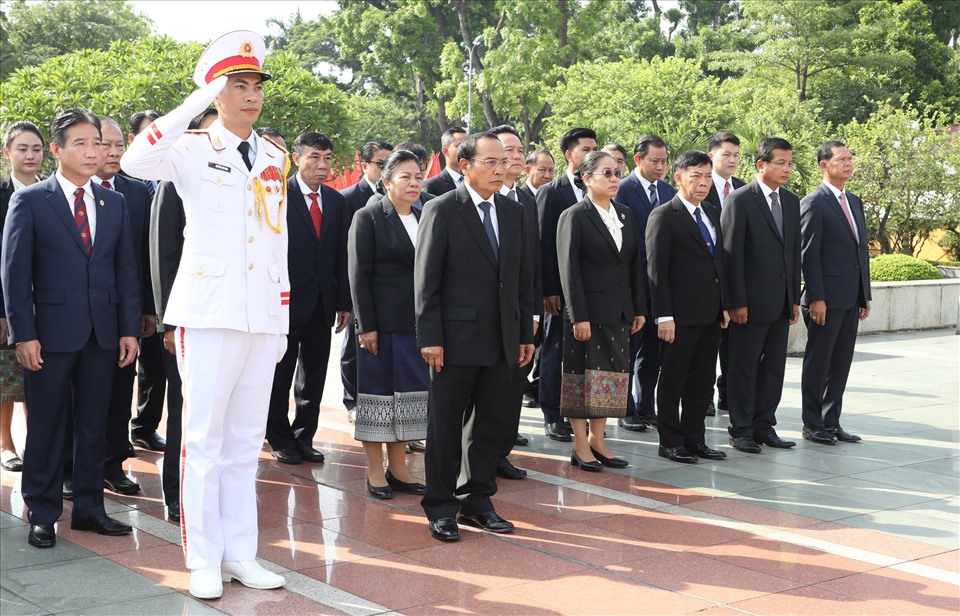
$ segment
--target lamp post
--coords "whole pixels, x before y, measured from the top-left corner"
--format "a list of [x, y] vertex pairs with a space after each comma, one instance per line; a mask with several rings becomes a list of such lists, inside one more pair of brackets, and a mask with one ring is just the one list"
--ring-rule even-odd
[[[472, 85], [473, 63], [473, 58], [475, 47], [483, 41], [483, 35], [479, 35], [472, 41], [472, 45], [468, 49], [468, 105], [467, 124], [466, 128], [468, 135], [471, 131], [472, 113]], [[462, 42], [460, 46], [467, 47], [466, 42]]]

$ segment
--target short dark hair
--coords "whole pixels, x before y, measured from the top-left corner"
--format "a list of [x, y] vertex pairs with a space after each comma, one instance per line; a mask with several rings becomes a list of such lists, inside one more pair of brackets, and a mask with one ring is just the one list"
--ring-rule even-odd
[[489, 131], [483, 131], [469, 134], [459, 146], [457, 152], [457, 161], [465, 159], [469, 161], [475, 156], [477, 147], [480, 140], [485, 139], [491, 139], [499, 141], [497, 135]]
[[280, 131], [274, 128], [270, 127], [262, 127], [256, 129], [256, 133], [261, 137], [270, 137], [279, 138], [280, 140], [284, 140], [283, 136]]
[[388, 150], [392, 151], [394, 149], [391, 144], [383, 140], [372, 140], [363, 144], [360, 151], [360, 161], [363, 163], [370, 163], [377, 152], [381, 150]]
[[651, 147], [662, 148], [666, 149], [667, 145], [664, 139], [656, 135], [645, 135], [638, 140], [634, 148], [634, 156], [638, 155], [642, 158], [646, 156]]
[[38, 127], [32, 122], [25, 120], [13, 122], [7, 129], [4, 135], [3, 146], [9, 148], [16, 137], [24, 133], [33, 133], [41, 140], [41, 144], [45, 146], [45, 140]]
[[573, 128], [565, 133], [560, 140], [560, 149], [562, 154], [572, 149], [582, 139], [591, 139], [596, 140], [596, 133], [592, 130], [588, 128]]
[[574, 184], [582, 190], [585, 190], [585, 184], [583, 180], [584, 176], [592, 174], [597, 169], [604, 158], [607, 158], [615, 162], [615, 160], [610, 153], [603, 150], [597, 150], [587, 154], [578, 170], [574, 172]]
[[441, 137], [441, 147], [448, 147], [452, 144], [454, 139], [454, 135], [459, 134], [465, 134], [468, 132], [463, 127], [455, 126], [444, 131]]
[[535, 165], [540, 154], [546, 154], [553, 162], [554, 158], [552, 154], [551, 154], [549, 150], [543, 148], [539, 148], [534, 150], [528, 154], [525, 160], [525, 165]]
[[140, 127], [145, 119], [149, 119], [151, 122], [159, 118], [162, 114], [158, 111], [154, 109], [148, 109], [143, 111], [138, 111], [131, 116], [129, 126], [129, 134], [137, 135], [140, 131]]
[[429, 158], [429, 154], [425, 148], [421, 145], [412, 141], [407, 141], [396, 145], [393, 152], [404, 151], [412, 153], [420, 160], [420, 166], [425, 165]]
[[712, 160], [706, 152], [698, 150], [688, 150], [678, 155], [673, 164], [673, 173], [677, 173], [691, 167], [699, 167], [705, 165], [712, 167]]
[[306, 131], [299, 134], [296, 138], [293, 147], [294, 151], [298, 154], [302, 154], [303, 148], [308, 147], [320, 150], [333, 150], [333, 145], [331, 140], [325, 135], [321, 133], [313, 131]]
[[96, 127], [99, 136], [101, 132], [101, 124], [100, 120], [97, 116], [86, 110], [79, 108], [71, 108], [61, 112], [51, 121], [49, 133], [51, 143], [55, 143], [59, 146], [65, 145], [66, 132], [70, 128], [79, 124], [90, 124]]
[[828, 141], [819, 146], [817, 153], [817, 161], [818, 163], [831, 160], [834, 155], [833, 149], [839, 147], [847, 147], [843, 142], [836, 140]]
[[627, 153], [624, 147], [617, 143], [611, 143], [606, 145], [600, 149], [608, 152], [612, 151], [616, 151], [620, 153], [626, 160], [628, 158]]
[[116, 120], [109, 116], [104, 116], [100, 115], [102, 116], [98, 116], [101, 126], [101, 135], [103, 125], [108, 124], [113, 126], [122, 134], [122, 128]]
[[773, 155], [773, 150], [778, 149], [788, 150], [793, 151], [792, 145], [785, 139], [777, 137], [766, 137], [757, 143], [754, 156], [754, 163], [762, 161], [771, 163]]
[[188, 126], [188, 130], [199, 130], [205, 119], [211, 115], [215, 115], [219, 118], [219, 113], [217, 109], [212, 107], [206, 109], [194, 117], [190, 122]]
[[381, 179], [391, 180], [397, 166], [402, 163], [410, 161], [415, 162], [420, 166], [422, 165], [420, 158], [412, 151], [405, 149], [400, 149], [398, 145], [398, 149], [391, 154], [384, 162], [381, 172]]
[[516, 129], [512, 125], [503, 124], [490, 129], [490, 131], [499, 137], [502, 134], [511, 134], [515, 136], [520, 140], [520, 136]]
[[708, 142], [707, 147], [707, 152], [712, 152], [717, 149], [720, 148], [723, 143], [730, 143], [738, 147], [739, 147], [741, 143], [738, 137], [734, 133], [727, 131], [721, 131], [712, 136]]

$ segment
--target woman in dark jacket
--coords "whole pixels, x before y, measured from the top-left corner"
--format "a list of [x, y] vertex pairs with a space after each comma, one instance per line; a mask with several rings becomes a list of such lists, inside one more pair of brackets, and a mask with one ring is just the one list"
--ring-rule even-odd
[[597, 151], [587, 155], [575, 177], [576, 184], [587, 193], [583, 200], [563, 212], [558, 221], [557, 240], [559, 269], [566, 306], [564, 317], [561, 414], [569, 418], [575, 437], [571, 463], [587, 471], [600, 471], [603, 467], [624, 468], [628, 461], [614, 457], [604, 442], [606, 417], [622, 417], [626, 414], [630, 358], [630, 335], [643, 328], [647, 306], [637, 227], [627, 206], [612, 201], [619, 188], [620, 172], [616, 162], [607, 152]]
[[[367, 489], [376, 498], [392, 498], [393, 489], [412, 494], [425, 494], [425, 486], [415, 481], [405, 466], [405, 442], [426, 438], [429, 372], [420, 355], [415, 335], [414, 286], [414, 260], [419, 214], [413, 205], [420, 196], [423, 175], [417, 156], [406, 150], [394, 152], [384, 163], [380, 179], [386, 192], [380, 199], [356, 212], [350, 229], [348, 243], [348, 268], [358, 342], [358, 394], [354, 437], [362, 443], [368, 460]], [[382, 443], [386, 444], [388, 463], [384, 472]]]

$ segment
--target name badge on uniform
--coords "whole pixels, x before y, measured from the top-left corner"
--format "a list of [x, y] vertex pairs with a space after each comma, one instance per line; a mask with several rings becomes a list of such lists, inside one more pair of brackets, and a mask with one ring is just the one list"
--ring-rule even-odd
[[233, 170], [229, 166], [220, 164], [213, 162], [208, 162], [208, 168], [212, 168], [228, 173], [229, 173]]

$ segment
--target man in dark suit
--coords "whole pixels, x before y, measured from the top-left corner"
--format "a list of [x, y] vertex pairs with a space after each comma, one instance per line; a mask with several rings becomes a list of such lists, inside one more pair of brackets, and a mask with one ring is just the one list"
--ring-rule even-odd
[[867, 232], [861, 198], [845, 190], [845, 185], [853, 173], [852, 155], [842, 142], [830, 141], [820, 146], [816, 155], [825, 182], [801, 201], [800, 208], [802, 245], [802, 267], [805, 284], [801, 300], [804, 319], [808, 332], [801, 377], [803, 437], [817, 443], [832, 445], [838, 441], [857, 442], [862, 437], [846, 432], [839, 424], [842, 407], [842, 398], [853, 358], [858, 322], [869, 317], [871, 301]]
[[752, 183], [731, 193], [726, 201], [721, 217], [724, 238], [723, 245], [730, 316], [728, 393], [730, 406], [730, 444], [738, 450], [748, 453], [760, 453], [759, 443], [776, 448], [792, 448], [795, 443], [781, 439], [775, 432], [775, 413], [782, 395], [789, 328], [799, 317], [800, 273], [800, 236], [799, 197], [784, 188], [793, 168], [791, 143], [781, 138], [767, 136], [757, 144], [754, 158], [758, 176]]
[[702, 202], [709, 190], [711, 162], [705, 151], [689, 151], [680, 154], [674, 164], [674, 177], [680, 191], [668, 204], [654, 209], [649, 215], [645, 235], [653, 310], [658, 336], [663, 342], [660, 374], [657, 392], [658, 427], [660, 443], [658, 454], [672, 461], [695, 464], [699, 458], [717, 460], [726, 458], [726, 454], [706, 446], [704, 419], [716, 368], [716, 357], [720, 329], [728, 326], [729, 318], [725, 309], [723, 236], [719, 214], [711, 204]]
[[[421, 502], [433, 537], [446, 542], [459, 539], [458, 521], [497, 533], [513, 532], [514, 525], [497, 515], [490, 499], [496, 491], [496, 469], [503, 450], [516, 438], [516, 411], [510, 407], [510, 387], [514, 365], [524, 366], [533, 358], [532, 329], [533, 285], [526, 244], [530, 240], [520, 205], [498, 194], [508, 162], [503, 146], [494, 133], [482, 132], [468, 136], [458, 148], [459, 166], [466, 180], [458, 189], [431, 201], [423, 208], [415, 261], [415, 296], [418, 346], [431, 369], [428, 434], [425, 461], [427, 491]], [[458, 487], [464, 436], [471, 442], [467, 452], [468, 480]], [[470, 399], [474, 402], [472, 429], [464, 435], [464, 413]]]
[[[269, 406], [266, 435], [275, 458], [282, 463], [297, 464], [304, 460], [317, 463], [324, 461], [324, 455], [311, 446], [317, 427], [331, 340], [331, 328], [336, 320], [336, 333], [343, 331], [349, 320], [351, 304], [347, 270], [347, 235], [353, 214], [340, 194], [324, 184], [332, 167], [333, 147], [329, 138], [319, 132], [300, 133], [294, 143], [293, 161], [299, 171], [288, 180], [287, 218], [288, 234], [288, 263], [291, 284], [290, 303], [290, 330], [287, 349], [276, 369]], [[297, 416], [291, 425], [288, 419], [289, 393], [295, 370], [294, 395]]]
[[598, 149], [595, 132], [587, 128], [575, 128], [570, 130], [561, 138], [560, 146], [567, 163], [566, 171], [553, 181], [541, 187], [537, 193], [541, 254], [543, 298], [543, 337], [540, 359], [540, 405], [544, 418], [544, 432], [553, 441], [572, 442], [572, 432], [564, 422], [560, 414], [563, 321], [562, 317], [563, 301], [557, 253], [557, 227], [560, 215], [565, 210], [583, 199], [585, 193], [574, 185], [573, 175], [579, 168], [586, 155]]
[[[713, 163], [712, 182], [708, 196], [705, 200], [714, 205], [721, 213], [725, 201], [731, 192], [745, 185], [744, 181], [734, 176], [740, 160], [740, 139], [731, 132], [723, 131], [714, 135], [708, 142], [708, 153]], [[728, 346], [729, 328], [721, 331], [719, 350], [719, 361], [720, 373], [717, 378], [716, 385], [718, 397], [715, 407], [712, 392], [707, 412], [707, 416], [716, 416], [716, 409], [729, 410], [727, 398]]]
[[[373, 140], [364, 144], [360, 151], [360, 164], [363, 175], [359, 181], [343, 190], [341, 194], [345, 200], [349, 218], [377, 195], [376, 185], [380, 178], [382, 166], [393, 150], [393, 146], [384, 140]], [[348, 412], [348, 416], [352, 423], [357, 397], [357, 367], [356, 358], [357, 348], [356, 335], [353, 327], [347, 327], [341, 347], [340, 367], [341, 379], [344, 388], [343, 403]], [[348, 282], [346, 291], [349, 297]]]
[[[639, 235], [639, 244], [643, 267], [647, 268], [647, 257], [645, 239], [647, 221], [654, 208], [673, 199], [676, 191], [664, 178], [668, 169], [666, 141], [655, 135], [645, 135], [638, 140], [634, 148], [635, 171], [622, 180], [615, 200], [628, 206], [633, 213]], [[660, 366], [660, 341], [657, 336], [657, 328], [647, 326], [631, 336], [632, 377], [629, 383], [628, 407], [626, 416], [618, 421], [619, 425], [628, 430], [642, 432], [649, 426], [656, 427], [655, 394]], [[652, 298], [648, 287], [647, 297]]]
[[519, 190], [526, 193], [535, 199], [539, 188], [549, 183], [553, 180], [555, 163], [552, 154], [546, 149], [541, 148], [533, 151], [528, 154], [524, 162], [524, 170], [526, 177], [524, 184], [520, 186]]
[[74, 495], [71, 528], [109, 535], [129, 534], [132, 528], [106, 516], [103, 501], [103, 474], [106, 416], [116, 368], [128, 366], [135, 360], [140, 329], [139, 279], [124, 196], [91, 183], [101, 156], [99, 119], [85, 110], [71, 108], [56, 116], [50, 126], [51, 153], [59, 162], [55, 176], [14, 193], [4, 231], [2, 260], [4, 296], [11, 341], [17, 345], [17, 358], [26, 369], [24, 373], [26, 404], [30, 408], [21, 490], [31, 524], [27, 542], [36, 547], [51, 547], [56, 543], [54, 524], [62, 513], [63, 444], [72, 401], [75, 418], [74, 445]]
[[[141, 320], [140, 335], [142, 339], [154, 335], [157, 323], [155, 313], [149, 267], [149, 213], [148, 190], [143, 182], [120, 175], [120, 159], [125, 150], [124, 134], [116, 121], [108, 117], [100, 117], [102, 157], [97, 173], [92, 180], [106, 188], [120, 192], [125, 197], [137, 270], [139, 274], [140, 286]], [[122, 465], [131, 452], [128, 433], [133, 397], [133, 388], [136, 371], [135, 364], [121, 368], [117, 368], [108, 411], [106, 433], [106, 457], [104, 467], [104, 486], [117, 494], [133, 494], [139, 492], [140, 486], [123, 472]]]
[[455, 126], [448, 129], [441, 136], [441, 149], [445, 162], [445, 168], [438, 174], [426, 180], [423, 185], [423, 190], [438, 196], [454, 190], [464, 181], [459, 169], [457, 154], [459, 146], [466, 137], [467, 132], [464, 128]]

